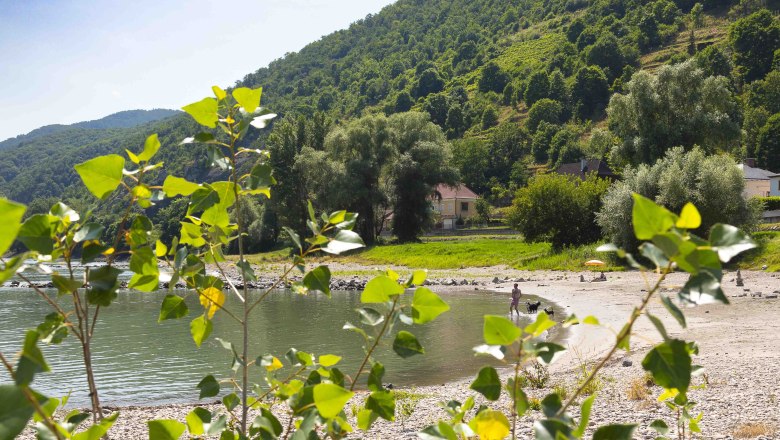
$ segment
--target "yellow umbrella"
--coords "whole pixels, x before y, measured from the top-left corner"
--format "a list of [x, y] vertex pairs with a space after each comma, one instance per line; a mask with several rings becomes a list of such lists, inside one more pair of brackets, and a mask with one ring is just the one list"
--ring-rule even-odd
[[584, 263], [585, 266], [606, 266], [606, 263], [602, 262], [604, 261], [597, 260], [593, 259], [595, 260], [590, 260]]

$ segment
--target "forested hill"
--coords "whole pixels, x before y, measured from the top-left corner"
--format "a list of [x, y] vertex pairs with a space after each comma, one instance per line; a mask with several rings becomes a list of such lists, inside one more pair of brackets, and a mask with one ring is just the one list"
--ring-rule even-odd
[[[0, 150], [11, 148], [36, 139], [75, 128], [90, 129], [127, 128], [134, 127], [149, 122], [160, 120], [181, 112], [176, 110], [162, 109], [153, 109], [151, 110], [130, 110], [118, 112], [96, 120], [80, 122], [68, 125], [58, 124], [49, 125], [38, 128], [28, 133], [4, 140], [0, 144]], [[96, 138], [102, 135], [98, 133], [95, 133]]]
[[[255, 131], [249, 141], [270, 147], [279, 159], [274, 165], [279, 176], [298, 189], [285, 197], [285, 187], [278, 187], [279, 198], [268, 207], [280, 214], [310, 198], [319, 210], [350, 205], [344, 194], [325, 194], [334, 183], [317, 189], [315, 176], [307, 176], [307, 165], [320, 175], [350, 168], [338, 144], [329, 150], [324, 140], [329, 132], [361, 117], [416, 111], [425, 113], [451, 143], [454, 165], [465, 183], [496, 206], [507, 205], [517, 189], [525, 185], [530, 176], [585, 157], [606, 160], [616, 168], [654, 163], [669, 147], [699, 145], [707, 154], [726, 153], [737, 159], [756, 156], [759, 166], [780, 172], [780, 34], [775, 0], [516, 0], [401, 0], [345, 29], [337, 31], [244, 77], [236, 86], [263, 87], [263, 105], [280, 114], [270, 131], [270, 137]], [[193, 123], [183, 115], [130, 128], [90, 129], [76, 126], [50, 133], [0, 142], [0, 194], [28, 203], [40, 198], [65, 195], [73, 205], [91, 203], [80, 188], [71, 166], [93, 155], [140, 147], [146, 134], [159, 132], [164, 147], [160, 154], [170, 173], [208, 179], [210, 166], [197, 147], [179, 145], [180, 140], [196, 132]], [[376, 187], [378, 206], [394, 198]], [[388, 174], [392, 163], [377, 164], [377, 173]], [[175, 208], [158, 206], [160, 212]]]

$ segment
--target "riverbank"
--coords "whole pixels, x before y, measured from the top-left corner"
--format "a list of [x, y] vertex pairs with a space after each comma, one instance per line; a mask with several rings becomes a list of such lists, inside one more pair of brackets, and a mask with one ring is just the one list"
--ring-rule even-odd
[[[691, 392], [691, 398], [699, 403], [693, 411], [705, 413], [701, 422], [702, 438], [715, 439], [740, 438], [780, 438], [780, 370], [780, 321], [780, 300], [772, 294], [780, 289], [780, 274], [760, 272], [743, 272], [745, 287], [735, 286], [733, 273], [724, 274], [724, 289], [732, 305], [708, 305], [685, 310], [689, 328], [682, 330], [656, 300], [650, 306], [650, 311], [663, 320], [671, 336], [697, 341], [701, 351], [694, 361], [706, 368], [706, 374], [696, 379], [696, 384], [707, 383], [707, 387]], [[540, 295], [579, 317], [596, 315], [604, 327], [580, 325], [573, 327], [567, 343], [570, 349], [550, 367], [550, 380], [544, 389], [527, 389], [530, 397], [541, 398], [555, 388], [573, 393], [582, 366], [600, 358], [614, 341], [613, 331], [620, 328], [642, 296], [645, 283], [639, 272], [610, 273], [606, 282], [579, 282], [579, 276], [592, 277], [592, 273], [520, 271], [504, 267], [490, 267], [448, 272], [431, 271], [430, 277], [440, 280], [468, 280], [468, 285], [433, 285], [433, 289], [445, 294], [454, 289], [474, 289], [470, 281], [507, 293], [517, 279], [523, 292]], [[600, 373], [600, 388], [593, 411], [591, 428], [608, 423], [640, 422], [635, 438], [654, 438], [648, 424], [659, 417], [673, 426], [674, 418], [670, 411], [656, 400], [660, 387], [642, 387], [644, 374], [641, 361], [649, 347], [661, 339], [648, 320], [641, 318], [635, 329], [631, 353], [621, 353]], [[467, 389], [477, 371], [463, 371], [464, 379], [441, 385], [406, 389], [405, 407], [413, 408], [410, 415], [393, 424], [379, 421], [367, 435], [358, 432], [353, 438], [387, 439], [392, 438], [416, 438], [415, 432], [447, 416], [437, 404], [451, 399], [462, 400], [473, 393]], [[170, 418], [182, 421], [193, 405], [158, 407], [124, 408], [111, 436], [116, 439], [148, 439], [145, 421], [154, 418]], [[373, 269], [336, 263], [329, 265], [333, 273], [353, 273], [356, 279], [364, 280]], [[537, 411], [530, 411], [519, 423], [519, 438], [530, 438], [532, 421], [542, 415]], [[672, 274], [663, 287], [674, 290], [685, 282], [686, 274]], [[506, 393], [498, 402], [477, 401], [498, 408], [508, 408]], [[364, 395], [357, 395], [354, 403], [359, 406]]]

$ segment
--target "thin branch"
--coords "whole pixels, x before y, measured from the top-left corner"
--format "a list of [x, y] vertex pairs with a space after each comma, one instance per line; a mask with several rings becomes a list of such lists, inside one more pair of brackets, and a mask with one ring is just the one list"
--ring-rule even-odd
[[595, 377], [600, 370], [618, 349], [621, 341], [631, 333], [634, 324], [646, 307], [652, 297], [657, 291], [671, 269], [671, 261], [664, 270], [654, 286], [648, 292], [643, 299], [639, 307], [634, 309], [628, 322], [624, 327], [622, 331], [617, 335], [616, 342], [607, 354], [597, 365], [591, 372], [586, 379], [557, 413], [560, 417], [568, 407], [572, 405], [574, 401], [584, 390]]
[[385, 319], [384, 325], [375, 339], [374, 343], [371, 347], [367, 352], [354, 378], [350, 387], [350, 391], [353, 391], [364, 368], [369, 359], [376, 348], [388, 327], [392, 315], [395, 311], [400, 295], [397, 295], [393, 301], [391, 309], [388, 313]]

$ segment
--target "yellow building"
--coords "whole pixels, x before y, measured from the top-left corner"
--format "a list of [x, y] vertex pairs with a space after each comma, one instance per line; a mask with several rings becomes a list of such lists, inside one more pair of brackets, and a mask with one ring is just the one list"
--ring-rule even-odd
[[452, 186], [441, 184], [436, 187], [432, 201], [435, 213], [440, 216], [443, 229], [455, 229], [455, 224], [458, 218], [465, 220], [476, 215], [476, 201], [480, 197], [464, 185]]

